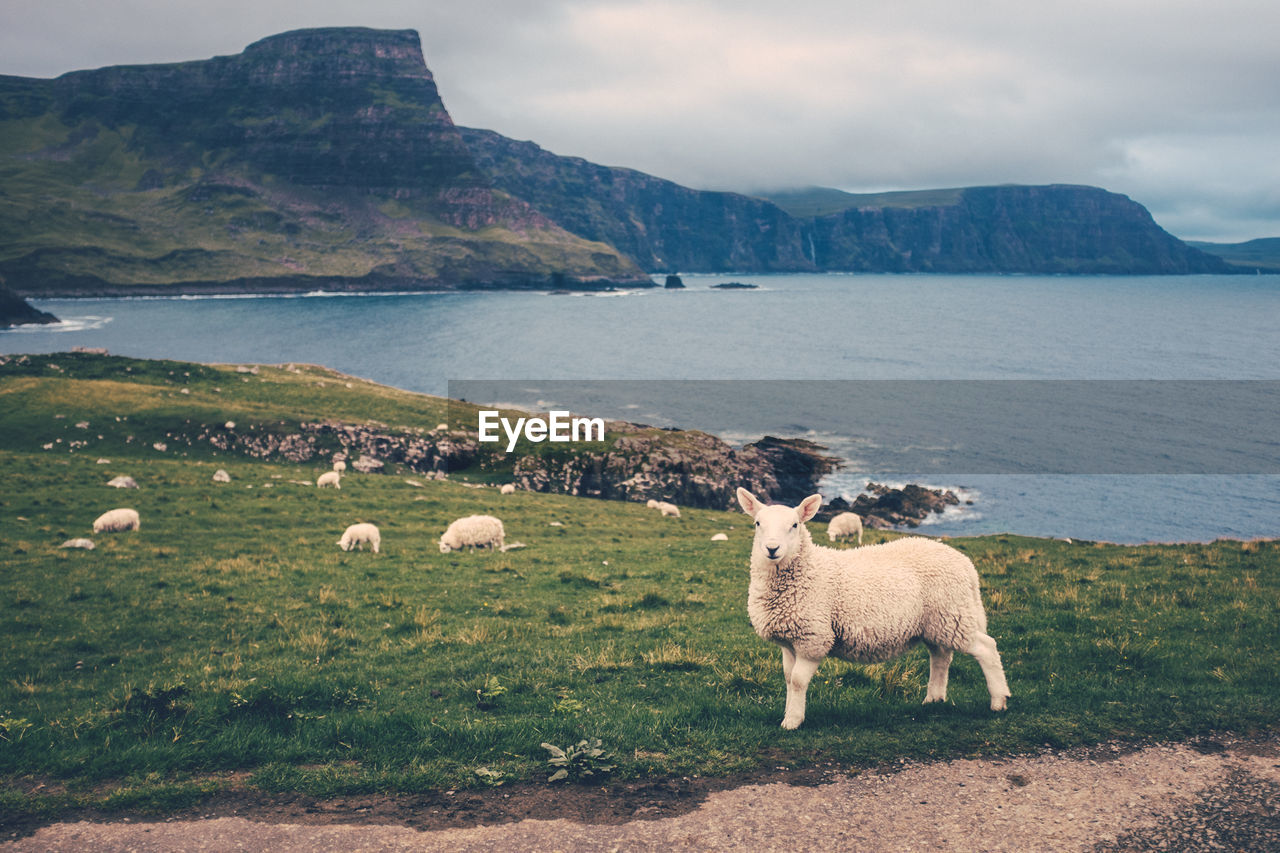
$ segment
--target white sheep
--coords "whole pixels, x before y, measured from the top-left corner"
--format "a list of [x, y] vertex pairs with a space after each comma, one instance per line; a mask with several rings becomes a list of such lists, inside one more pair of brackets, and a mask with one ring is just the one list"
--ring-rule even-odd
[[104, 513], [93, 522], [93, 533], [110, 532], [117, 532], [140, 529], [140, 517], [136, 510], [129, 508], [117, 508]]
[[138, 484], [131, 476], [121, 475], [110, 479], [106, 485], [118, 488], [124, 488], [135, 489], [139, 488]]
[[516, 486], [512, 483], [508, 483], [501, 486], [500, 490], [500, 494], [505, 495], [514, 494], [516, 490]]
[[834, 542], [842, 538], [852, 538], [856, 533], [858, 546], [862, 546], [863, 534], [863, 525], [860, 516], [851, 512], [842, 512], [830, 520], [828, 524], [827, 533], [829, 541]]
[[328, 471], [319, 476], [316, 482], [317, 487], [322, 487], [331, 486], [336, 489], [340, 489], [340, 473], [336, 471]]
[[646, 507], [651, 509], [655, 509], [659, 507], [659, 502], [655, 499], [651, 498], [646, 501]]
[[663, 501], [658, 503], [657, 508], [664, 517], [672, 517], [679, 518], [681, 517], [679, 508], [675, 505], [668, 502]]
[[916, 537], [846, 551], [814, 545], [805, 524], [821, 508], [821, 495], [811, 495], [796, 507], [766, 506], [747, 490], [736, 490], [741, 508], [755, 520], [747, 614], [758, 635], [780, 645], [787, 696], [782, 728], [793, 729], [803, 723], [808, 683], [827, 654], [862, 663], [889, 660], [922, 641], [930, 653], [930, 675], [924, 703], [945, 701], [949, 666], [956, 649], [974, 655], [983, 670], [993, 711], [1005, 710], [1010, 695], [995, 641], [986, 632], [986, 617], [980, 597], [978, 576], [968, 556], [936, 540]]
[[349, 551], [357, 547], [362, 551], [364, 543], [369, 543], [374, 554], [379, 553], [380, 547], [380, 532], [374, 524], [368, 523], [356, 523], [347, 527], [337, 544], [344, 551]]
[[218, 469], [212, 476], [212, 481], [220, 483], [229, 483], [231, 480], [229, 473], [223, 469]]
[[477, 547], [491, 547], [499, 550], [504, 544], [505, 533], [502, 522], [497, 518], [486, 515], [473, 515], [453, 521], [440, 539], [439, 546], [441, 554], [467, 547], [473, 550]]
[[715, 542], [724, 541], [728, 540], [727, 534], [722, 532], [714, 534], [711, 538], [711, 541]]

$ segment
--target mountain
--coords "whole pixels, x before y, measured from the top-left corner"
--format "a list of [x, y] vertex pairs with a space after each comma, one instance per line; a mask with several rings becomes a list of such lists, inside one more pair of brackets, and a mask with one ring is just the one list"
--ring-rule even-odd
[[338, 28], [288, 32], [252, 44], [239, 55], [164, 65], [124, 66], [73, 72], [51, 80], [0, 76], [0, 276], [19, 293], [130, 293], [184, 291], [351, 289], [600, 285], [603, 280], [648, 281], [640, 267], [614, 249], [570, 234], [522, 200], [495, 188], [476, 163], [441, 101], [415, 32]]
[[1188, 246], [1159, 227], [1145, 208], [1124, 196], [1093, 187], [1064, 185], [980, 187], [862, 195], [822, 187], [776, 193], [763, 197], [695, 190], [632, 170], [601, 166], [581, 159], [556, 155], [531, 142], [514, 141], [491, 131], [460, 128], [464, 139], [497, 187], [526, 200], [570, 232], [617, 247], [647, 270], [668, 272], [785, 271], [1096, 273], [1184, 274], [1233, 271], [1222, 259]]
[[24, 296], [214, 292], [653, 285], [645, 271], [881, 271], [1077, 273], [1175, 273], [1231, 271], [1224, 259], [1187, 246], [1158, 227], [1141, 204], [1098, 188], [1004, 186], [861, 195], [819, 188], [771, 194], [768, 198], [693, 189], [643, 173], [557, 155], [490, 131], [457, 128], [444, 107], [414, 31], [331, 28], [293, 31], [263, 39], [235, 55], [188, 62], [75, 71], [51, 80], [0, 76], [0, 283]]
[[1189, 245], [1206, 252], [1221, 257], [1229, 263], [1250, 272], [1280, 272], [1280, 238], [1261, 238], [1239, 243], [1229, 244], [1189, 241]]

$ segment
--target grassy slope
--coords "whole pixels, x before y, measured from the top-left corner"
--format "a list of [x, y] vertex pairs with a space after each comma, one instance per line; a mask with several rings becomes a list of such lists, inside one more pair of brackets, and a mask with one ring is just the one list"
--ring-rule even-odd
[[825, 216], [848, 209], [861, 207], [878, 208], [910, 208], [948, 206], [958, 204], [964, 189], [939, 189], [874, 193], [850, 193], [831, 188], [813, 187], [809, 189], [780, 191], [760, 196], [779, 206], [789, 214], [798, 218], [809, 218]]
[[[740, 514], [689, 510], [676, 522], [636, 505], [428, 482], [420, 489], [394, 475], [348, 476], [340, 492], [289, 483], [316, 477], [321, 466], [277, 465], [186, 450], [158, 454], [141, 436], [204, 405], [219, 417], [295, 418], [313, 408], [346, 418], [431, 426], [441, 402], [323, 373], [263, 372], [257, 377], [175, 363], [137, 362], [138, 380], [44, 377], [0, 373], [0, 593], [7, 605], [0, 613], [0, 804], [14, 815], [83, 802], [164, 810], [232, 781], [276, 791], [408, 791], [479, 784], [482, 766], [511, 779], [544, 778], [547, 741], [563, 745], [597, 735], [616, 759], [618, 775], [721, 773], [780, 762], [827, 760], [860, 764], [915, 757], [1004, 752], [1092, 742], [1111, 737], [1166, 738], [1213, 729], [1274, 727], [1280, 691], [1270, 661], [1280, 626], [1280, 542], [1127, 547], [998, 536], [953, 541], [975, 559], [1014, 695], [1008, 714], [989, 713], [980, 670], [966, 655], [956, 659], [948, 705], [920, 707], [928, 666], [923, 649], [878, 667], [826, 661], [810, 689], [809, 719], [797, 733], [779, 730], [783, 697], [778, 654], [752, 634], [744, 611], [749, 530]], [[495, 512], [525, 548], [501, 554], [439, 554], [434, 542], [449, 520], [472, 512]], [[99, 536], [92, 552], [58, 549], [64, 538], [87, 535], [97, 514], [121, 504], [139, 509], [141, 531]], [[383, 554], [343, 553], [334, 544], [345, 525], [372, 520], [383, 530]], [[93, 363], [56, 355], [39, 359], [88, 378]], [[113, 419], [124, 405], [136, 440], [97, 427]], [[119, 473], [136, 477], [142, 489], [118, 492], [102, 484]], [[217, 466], [231, 471], [232, 484], [210, 482]]]
[[1266, 272], [1280, 272], [1280, 238], [1262, 238], [1240, 243], [1228, 244], [1188, 241], [1188, 245], [1219, 256], [1233, 265], [1257, 269]]
[[130, 144], [132, 128], [100, 129], [90, 138], [81, 138], [51, 115], [0, 122], [0, 263], [40, 250], [53, 253], [41, 267], [64, 274], [91, 276], [116, 285], [168, 284], [295, 276], [360, 278], [378, 269], [401, 277], [455, 280], [484, 272], [517, 270], [585, 276], [606, 272], [635, 277], [639, 271], [603, 244], [585, 242], [555, 227], [530, 227], [519, 232], [497, 225], [468, 231], [441, 221], [425, 203], [380, 200], [370, 196], [316, 192], [270, 180], [222, 171], [216, 161], [168, 180], [163, 188], [139, 189], [139, 182], [152, 166]]

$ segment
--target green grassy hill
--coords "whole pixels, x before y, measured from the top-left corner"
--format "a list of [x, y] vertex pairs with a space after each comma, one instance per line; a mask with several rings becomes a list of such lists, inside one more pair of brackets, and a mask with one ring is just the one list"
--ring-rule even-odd
[[[670, 520], [639, 504], [523, 492], [505, 496], [491, 486], [415, 478], [403, 471], [347, 476], [338, 491], [307, 486], [327, 465], [262, 461], [204, 446], [152, 446], [196, 419], [230, 419], [257, 425], [315, 416], [416, 427], [439, 421], [444, 403], [316, 368], [238, 373], [235, 368], [134, 361], [121, 379], [118, 362], [58, 354], [0, 366], [0, 689], [0, 811], [14, 819], [49, 817], [83, 806], [164, 814], [219, 792], [393, 793], [544, 782], [551, 771], [542, 742], [565, 746], [598, 736], [618, 779], [731, 772], [820, 761], [857, 768], [908, 758], [995, 754], [1123, 739], [1166, 739], [1210, 731], [1273, 729], [1280, 695], [1271, 660], [1280, 626], [1280, 542], [1128, 547], [1002, 535], [951, 541], [975, 560], [1013, 694], [1008, 713], [990, 713], [979, 666], [957, 655], [947, 705], [921, 706], [929, 664], [923, 649], [874, 667], [827, 660], [810, 688], [808, 720], [795, 733], [780, 730], [783, 690], [778, 653], [752, 633], [745, 612], [750, 525], [741, 513], [691, 509]], [[435, 542], [451, 519], [474, 513], [498, 514], [519, 550], [440, 554]], [[335, 544], [347, 524], [371, 520], [382, 530], [382, 553], [340, 551]], [[94, 517], [116, 506], [134, 506], [143, 518], [139, 532], [92, 535]], [[63, 540], [92, 536], [93, 551], [60, 549]], [[119, 473], [136, 478], [136, 492], [104, 485]], [[230, 472], [230, 484], [211, 481], [217, 467]], [[898, 535], [870, 531], [872, 543]]]

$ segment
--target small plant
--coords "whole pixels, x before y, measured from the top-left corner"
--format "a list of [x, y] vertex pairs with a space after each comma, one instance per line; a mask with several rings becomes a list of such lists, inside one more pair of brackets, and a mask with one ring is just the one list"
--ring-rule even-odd
[[475, 774], [489, 787], [498, 787], [505, 783], [505, 772], [492, 770], [487, 767], [480, 767], [475, 770]]
[[496, 676], [488, 675], [485, 680], [484, 685], [476, 690], [477, 698], [476, 707], [481, 710], [489, 710], [496, 707], [498, 700], [508, 689], [499, 682]]
[[562, 781], [572, 776], [577, 782], [609, 774], [614, 769], [614, 765], [607, 762], [609, 756], [603, 748], [600, 738], [583, 739], [569, 749], [562, 749], [545, 741], [540, 745], [550, 753], [549, 764], [557, 768], [548, 778], [548, 782]]

